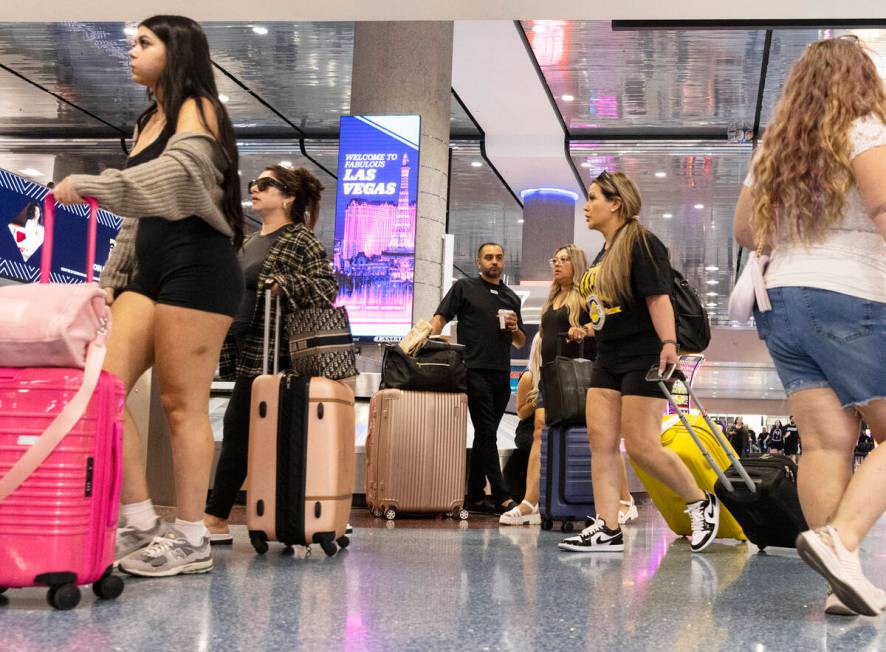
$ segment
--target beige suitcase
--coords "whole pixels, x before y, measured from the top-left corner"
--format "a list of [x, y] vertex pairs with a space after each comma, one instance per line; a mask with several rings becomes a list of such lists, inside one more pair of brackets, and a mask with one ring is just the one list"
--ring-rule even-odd
[[465, 488], [466, 456], [467, 398], [466, 394], [423, 392], [389, 389], [377, 392], [371, 399], [368, 433], [366, 443], [366, 502], [373, 514], [393, 520], [398, 513], [445, 513], [467, 519], [469, 514], [463, 507]]
[[[287, 546], [319, 544], [327, 555], [334, 555], [337, 550], [336, 543], [343, 548], [349, 544], [346, 532], [352, 501], [355, 460], [354, 444], [355, 430], [354, 394], [350, 388], [339, 382], [320, 377], [304, 378], [289, 372], [259, 375], [252, 387], [248, 458], [247, 503], [247, 523], [251, 542], [256, 551], [263, 554], [268, 550], [268, 541], [279, 541]], [[271, 307], [267, 298], [266, 320]]]

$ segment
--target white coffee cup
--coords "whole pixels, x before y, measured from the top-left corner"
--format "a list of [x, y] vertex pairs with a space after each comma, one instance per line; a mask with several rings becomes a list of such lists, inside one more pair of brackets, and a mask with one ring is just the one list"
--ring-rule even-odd
[[507, 326], [506, 321], [510, 315], [515, 315], [514, 311], [505, 309], [499, 309], [497, 313], [499, 325], [500, 330], [506, 330]]

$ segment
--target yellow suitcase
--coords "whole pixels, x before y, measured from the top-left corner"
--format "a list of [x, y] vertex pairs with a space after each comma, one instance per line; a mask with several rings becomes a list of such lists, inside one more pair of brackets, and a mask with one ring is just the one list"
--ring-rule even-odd
[[[703, 490], [713, 493], [717, 477], [716, 473], [710, 466], [676, 414], [664, 418], [662, 425], [662, 442], [663, 446], [677, 453]], [[691, 533], [689, 517], [685, 512], [686, 507], [685, 500], [668, 487], [642, 470], [631, 459], [631, 464], [656, 507], [661, 513], [672, 530], [678, 535], [686, 536]], [[726, 452], [718, 442], [700, 414], [688, 414], [687, 419], [717, 464], [725, 471], [731, 464]], [[717, 538], [731, 538], [745, 541], [746, 537], [741, 527], [732, 515], [721, 505], [720, 524]]]

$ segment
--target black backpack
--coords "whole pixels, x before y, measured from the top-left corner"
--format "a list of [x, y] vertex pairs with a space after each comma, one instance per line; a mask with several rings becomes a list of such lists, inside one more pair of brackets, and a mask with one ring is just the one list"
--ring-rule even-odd
[[711, 334], [708, 315], [695, 289], [691, 287], [681, 273], [672, 267], [673, 283], [673, 290], [672, 299], [675, 313], [677, 342], [680, 350], [687, 353], [700, 353], [710, 344]]

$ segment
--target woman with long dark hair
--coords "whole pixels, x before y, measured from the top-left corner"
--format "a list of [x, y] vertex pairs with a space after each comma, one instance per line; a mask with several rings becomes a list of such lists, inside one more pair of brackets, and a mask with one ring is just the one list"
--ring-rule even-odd
[[178, 16], [154, 16], [141, 23], [129, 54], [133, 80], [147, 88], [150, 105], [138, 119], [132, 150], [124, 170], [107, 170], [100, 175], [70, 175], [54, 188], [55, 197], [64, 204], [78, 203], [86, 196], [95, 196], [103, 207], [127, 217], [100, 280], [113, 304], [113, 327], [104, 368], [120, 377], [129, 392], [138, 378], [151, 366], [171, 433], [178, 515], [174, 527], [165, 527], [157, 516], [148, 493], [140, 436], [130, 413], [126, 414], [122, 508], [123, 526], [118, 531], [115, 557], [121, 569], [133, 575], [156, 576], [208, 572], [213, 564], [202, 516], [211, 471], [214, 443], [208, 413], [210, 387], [223, 341], [243, 296], [243, 277], [235, 254], [244, 239], [236, 143], [231, 121], [218, 99], [206, 36], [196, 21]]
[[[328, 306], [335, 300], [338, 289], [327, 254], [313, 231], [319, 216], [319, 204], [323, 187], [315, 176], [303, 168], [292, 170], [276, 165], [267, 168], [248, 184], [254, 212], [260, 216], [263, 226], [246, 240], [241, 255], [241, 263], [245, 278], [246, 294], [222, 348], [220, 374], [222, 379], [236, 381], [224, 417], [224, 436], [211, 497], [206, 506], [204, 520], [212, 543], [230, 543], [233, 539], [226, 521], [247, 473], [251, 389], [254, 379], [262, 373], [265, 302], [265, 292], [269, 287], [273, 295], [285, 297], [285, 312]], [[280, 336], [281, 368], [289, 367], [289, 343], [284, 329]]]
[[795, 64], [740, 195], [733, 222], [736, 241], [751, 250], [772, 251], [764, 279], [772, 310], [754, 312], [756, 326], [772, 357], [804, 440], [797, 481], [801, 505], [810, 529], [797, 539], [798, 553], [832, 585], [824, 607], [827, 613], [876, 615], [886, 609], [886, 593], [864, 576], [859, 558], [860, 542], [886, 510], [886, 446], [875, 449], [852, 475], [851, 464], [861, 415], [879, 442], [886, 441], [886, 209], [886, 88], [864, 45], [853, 36], [813, 42]]
[[671, 298], [672, 276], [667, 249], [662, 242], [639, 222], [641, 199], [635, 184], [624, 174], [603, 172], [590, 184], [585, 211], [588, 228], [601, 232], [606, 243], [580, 282], [580, 292], [588, 298], [591, 322], [597, 343], [597, 357], [586, 402], [587, 429], [592, 453], [592, 485], [597, 513], [595, 521], [578, 535], [560, 542], [560, 549], [576, 552], [623, 552], [625, 543], [619, 521], [619, 500], [622, 483], [619, 443], [622, 436], [632, 461], [683, 498], [692, 527], [691, 550], [702, 551], [714, 541], [719, 523], [719, 503], [715, 495], [703, 491], [677, 455], [661, 445], [661, 420], [666, 402], [658, 385], [644, 379], [652, 364], [661, 370], [678, 362], [675, 319]]

